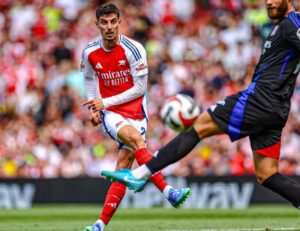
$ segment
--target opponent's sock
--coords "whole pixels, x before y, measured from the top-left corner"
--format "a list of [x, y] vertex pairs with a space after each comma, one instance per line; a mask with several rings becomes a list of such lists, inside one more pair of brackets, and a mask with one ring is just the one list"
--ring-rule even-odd
[[197, 133], [193, 127], [191, 130], [180, 134], [159, 150], [156, 156], [153, 156], [153, 157], [150, 161], [146, 163], [146, 165], [151, 172], [152, 174], [175, 162], [186, 156], [198, 143], [200, 139]]
[[102, 221], [107, 225], [110, 220], [114, 214], [118, 207], [125, 194], [126, 190], [126, 186], [118, 182], [113, 182], [110, 187], [108, 192], [106, 198], [102, 211], [102, 212], [99, 218]]
[[132, 175], [137, 179], [147, 178], [147, 179], [152, 175], [150, 170], [149, 170], [145, 164], [144, 164], [133, 170], [132, 171]]
[[[140, 149], [134, 153], [134, 155], [139, 165], [143, 165], [144, 164], [153, 158], [153, 156], [148, 152], [146, 148], [142, 148], [144, 149]], [[163, 192], [164, 188], [168, 185], [163, 176], [161, 172], [157, 172], [157, 173], [151, 176], [149, 180], [162, 192]]]
[[287, 200], [292, 203], [295, 207], [300, 208], [300, 184], [288, 177], [284, 176], [279, 173], [275, 173], [275, 174], [266, 179], [262, 184], [264, 186], [277, 193]]

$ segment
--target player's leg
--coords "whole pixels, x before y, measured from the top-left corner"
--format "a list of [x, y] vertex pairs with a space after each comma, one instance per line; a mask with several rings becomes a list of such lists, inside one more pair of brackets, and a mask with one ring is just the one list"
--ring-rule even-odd
[[[99, 218], [93, 226], [89, 226], [85, 228], [85, 231], [103, 231], [105, 227], [109, 222], [113, 216], [122, 200], [125, 195], [126, 190], [126, 186], [124, 184], [117, 182], [112, 182], [106, 196], [105, 202], [104, 202], [102, 211], [99, 217]], [[115, 170], [117, 171], [124, 168], [131, 168], [134, 160], [134, 156], [130, 150], [126, 149], [120, 149]]]
[[277, 193], [294, 205], [295, 207], [300, 208], [300, 184], [291, 178], [278, 173], [278, 159], [273, 157], [265, 156], [259, 153], [254, 151], [253, 153], [256, 173], [257, 179], [260, 184], [269, 189]]
[[[120, 140], [128, 145], [133, 149], [133, 153], [139, 165], [143, 165], [144, 164], [153, 158], [152, 154], [147, 151], [145, 141], [145, 136], [143, 136], [146, 131], [146, 119], [144, 125], [143, 122], [131, 122], [131, 124], [125, 125], [118, 130], [118, 136]], [[161, 172], [158, 172], [149, 178], [150, 181], [160, 190], [174, 207], [179, 207], [180, 204], [184, 202], [184, 201], [190, 193], [190, 189], [186, 188], [180, 189], [179, 190], [175, 189], [166, 182]], [[139, 129], [140, 131], [136, 130]]]
[[[125, 194], [126, 190], [126, 186], [118, 182], [113, 182], [108, 190], [104, 205], [101, 213], [99, 218], [93, 226], [89, 226], [85, 228], [85, 231], [103, 231], [106, 225], [110, 220], [117, 209], [121, 201]], [[122, 118], [121, 116], [115, 113], [108, 111], [101, 111], [102, 123], [103, 129], [105, 133], [106, 133], [114, 140], [120, 145], [118, 141], [117, 134], [117, 129], [118, 125]], [[131, 168], [132, 164], [134, 160], [134, 157], [131, 150], [126, 149], [122, 148], [119, 150], [118, 157], [116, 166], [116, 170], [123, 168]]]
[[158, 151], [157, 155], [150, 161], [146, 165], [152, 174], [181, 159], [190, 153], [194, 147], [198, 144], [200, 140], [210, 136], [223, 133], [223, 132], [213, 120], [208, 112], [204, 112], [199, 116], [192, 129], [186, 132], [181, 133]]
[[[123, 142], [129, 145], [133, 150], [133, 152], [138, 164], [141, 165], [152, 159], [152, 154], [151, 154], [147, 151], [145, 141], [141, 134], [137, 129], [132, 126], [128, 124], [128, 125], [123, 126], [118, 132], [118, 136], [122, 141]], [[164, 179], [160, 171], [159, 173], [149, 179], [151, 180], [149, 181], [153, 182], [156, 187], [162, 192], [168, 185]]]
[[[125, 194], [126, 190], [126, 186], [124, 184], [117, 182], [112, 182], [112, 183], [109, 189], [103, 206], [102, 212], [99, 218], [102, 221], [107, 225], [112, 217], [116, 211]], [[120, 149], [117, 161], [116, 170], [119, 170], [123, 168], [131, 168], [132, 165], [134, 160], [134, 156], [130, 150], [126, 149]]]
[[258, 182], [267, 188], [277, 193], [290, 202], [296, 207], [299, 208], [300, 204], [300, 184], [293, 180], [292, 178], [281, 175], [278, 171], [278, 160], [280, 156], [280, 144], [282, 128], [285, 125], [282, 125], [277, 128], [276, 127], [263, 131], [262, 133], [250, 136], [251, 144], [253, 150], [253, 154], [256, 174]]

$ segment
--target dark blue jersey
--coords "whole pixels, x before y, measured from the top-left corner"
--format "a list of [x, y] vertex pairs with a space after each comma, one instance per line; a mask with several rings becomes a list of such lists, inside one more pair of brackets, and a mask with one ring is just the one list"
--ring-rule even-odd
[[290, 100], [293, 94], [296, 80], [300, 67], [300, 14], [297, 12], [291, 12], [278, 23], [273, 30], [264, 43], [262, 54], [256, 67], [252, 82], [249, 88], [253, 90], [252, 94], [256, 102], [253, 102], [257, 107], [278, 114], [282, 119], [287, 119], [290, 108]]

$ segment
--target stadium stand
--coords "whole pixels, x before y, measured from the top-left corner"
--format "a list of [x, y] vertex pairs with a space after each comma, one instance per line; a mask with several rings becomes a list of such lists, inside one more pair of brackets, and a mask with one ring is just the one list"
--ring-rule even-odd
[[[0, 167], [0, 178], [42, 178], [91, 176], [97, 177], [102, 169], [113, 169], [117, 152], [115, 144], [98, 128], [90, 126], [87, 110], [80, 105], [84, 101], [83, 90], [83, 75], [79, 72], [80, 58], [83, 47], [92, 37], [97, 37], [98, 33], [94, 24], [94, 7], [104, 1], [58, 0], [1, 0], [0, 5]], [[159, 113], [164, 98], [179, 92], [191, 95], [204, 110], [214, 102], [245, 87], [251, 79], [254, 67], [260, 55], [263, 39], [272, 29], [261, 1], [211, 0], [187, 0], [183, 1], [151, 0], [116, 1], [121, 10], [122, 26], [122, 33], [143, 43], [147, 49], [149, 60], [149, 110], [150, 118], [148, 140], [149, 149], [153, 152], [175, 136], [174, 132], [164, 126], [159, 119]], [[227, 136], [218, 136], [201, 142], [190, 156], [164, 170], [165, 175], [184, 176], [194, 176], [253, 175], [254, 171], [251, 151], [248, 139], [244, 139], [232, 144]], [[290, 116], [282, 137], [281, 172], [288, 175], [300, 175], [300, 81], [299, 78], [293, 98]]]

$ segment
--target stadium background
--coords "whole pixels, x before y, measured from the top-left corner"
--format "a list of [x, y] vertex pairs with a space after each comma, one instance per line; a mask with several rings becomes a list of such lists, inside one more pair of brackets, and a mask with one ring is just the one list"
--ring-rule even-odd
[[[16, 197], [11, 204], [2, 203], [0, 207], [29, 207], [24, 201], [18, 206], [17, 198], [24, 188], [24, 196], [33, 184], [35, 190], [43, 189], [42, 194], [50, 200], [45, 202], [79, 202], [84, 197], [88, 199], [90, 194], [93, 201], [82, 202], [103, 202], [108, 183], [98, 178], [101, 170], [114, 168], [117, 152], [115, 143], [98, 128], [91, 127], [88, 117], [88, 112], [80, 105], [84, 100], [83, 77], [79, 70], [81, 52], [86, 43], [99, 35], [94, 24], [96, 6], [105, 1], [70, 0], [1, 0], [0, 5], [0, 175], [1, 196], [15, 192]], [[214, 102], [247, 86], [251, 80], [255, 65], [260, 56], [263, 39], [272, 29], [264, 7], [264, 1], [236, 0], [223, 1], [219, 0], [125, 0], [115, 2], [121, 10], [121, 33], [140, 41], [146, 48], [148, 54], [149, 76], [149, 108], [150, 120], [147, 139], [149, 150], [154, 152], [177, 134], [165, 127], [159, 119], [158, 112], [165, 98], [179, 92], [192, 95], [203, 111]], [[163, 171], [166, 176], [174, 177], [174, 184], [179, 186], [194, 182], [199, 184], [205, 179], [210, 180], [212, 193], [216, 194], [226, 187], [230, 188], [228, 194], [232, 193], [230, 183], [226, 186], [226, 182], [235, 181], [242, 191], [243, 184], [251, 181], [255, 185], [255, 178], [233, 178], [237, 176], [254, 176], [251, 148], [247, 138], [233, 143], [224, 135], [201, 141], [191, 154], [179, 162], [168, 167]], [[282, 137], [280, 172], [289, 175], [300, 175], [300, 80], [298, 80], [292, 102], [290, 117]], [[90, 190], [74, 199], [62, 201], [59, 192], [82, 191], [82, 179], [91, 186]], [[258, 199], [259, 203], [266, 199], [273, 203], [274, 194], [269, 193]], [[210, 202], [217, 207], [231, 207], [231, 202]], [[146, 196], [134, 196], [130, 193], [128, 201], [133, 204], [132, 199], [145, 200]], [[151, 201], [157, 192], [149, 191], [147, 198]], [[34, 202], [43, 203], [45, 199], [34, 198]], [[155, 206], [163, 203], [158, 199], [151, 205]], [[57, 195], [58, 199], [51, 201], [51, 195]], [[77, 186], [73, 188], [63, 187], [68, 184]], [[199, 194], [205, 189], [201, 184]], [[300, 3], [295, 1], [296, 7], [300, 8]], [[283, 202], [276, 196], [275, 201]]]

